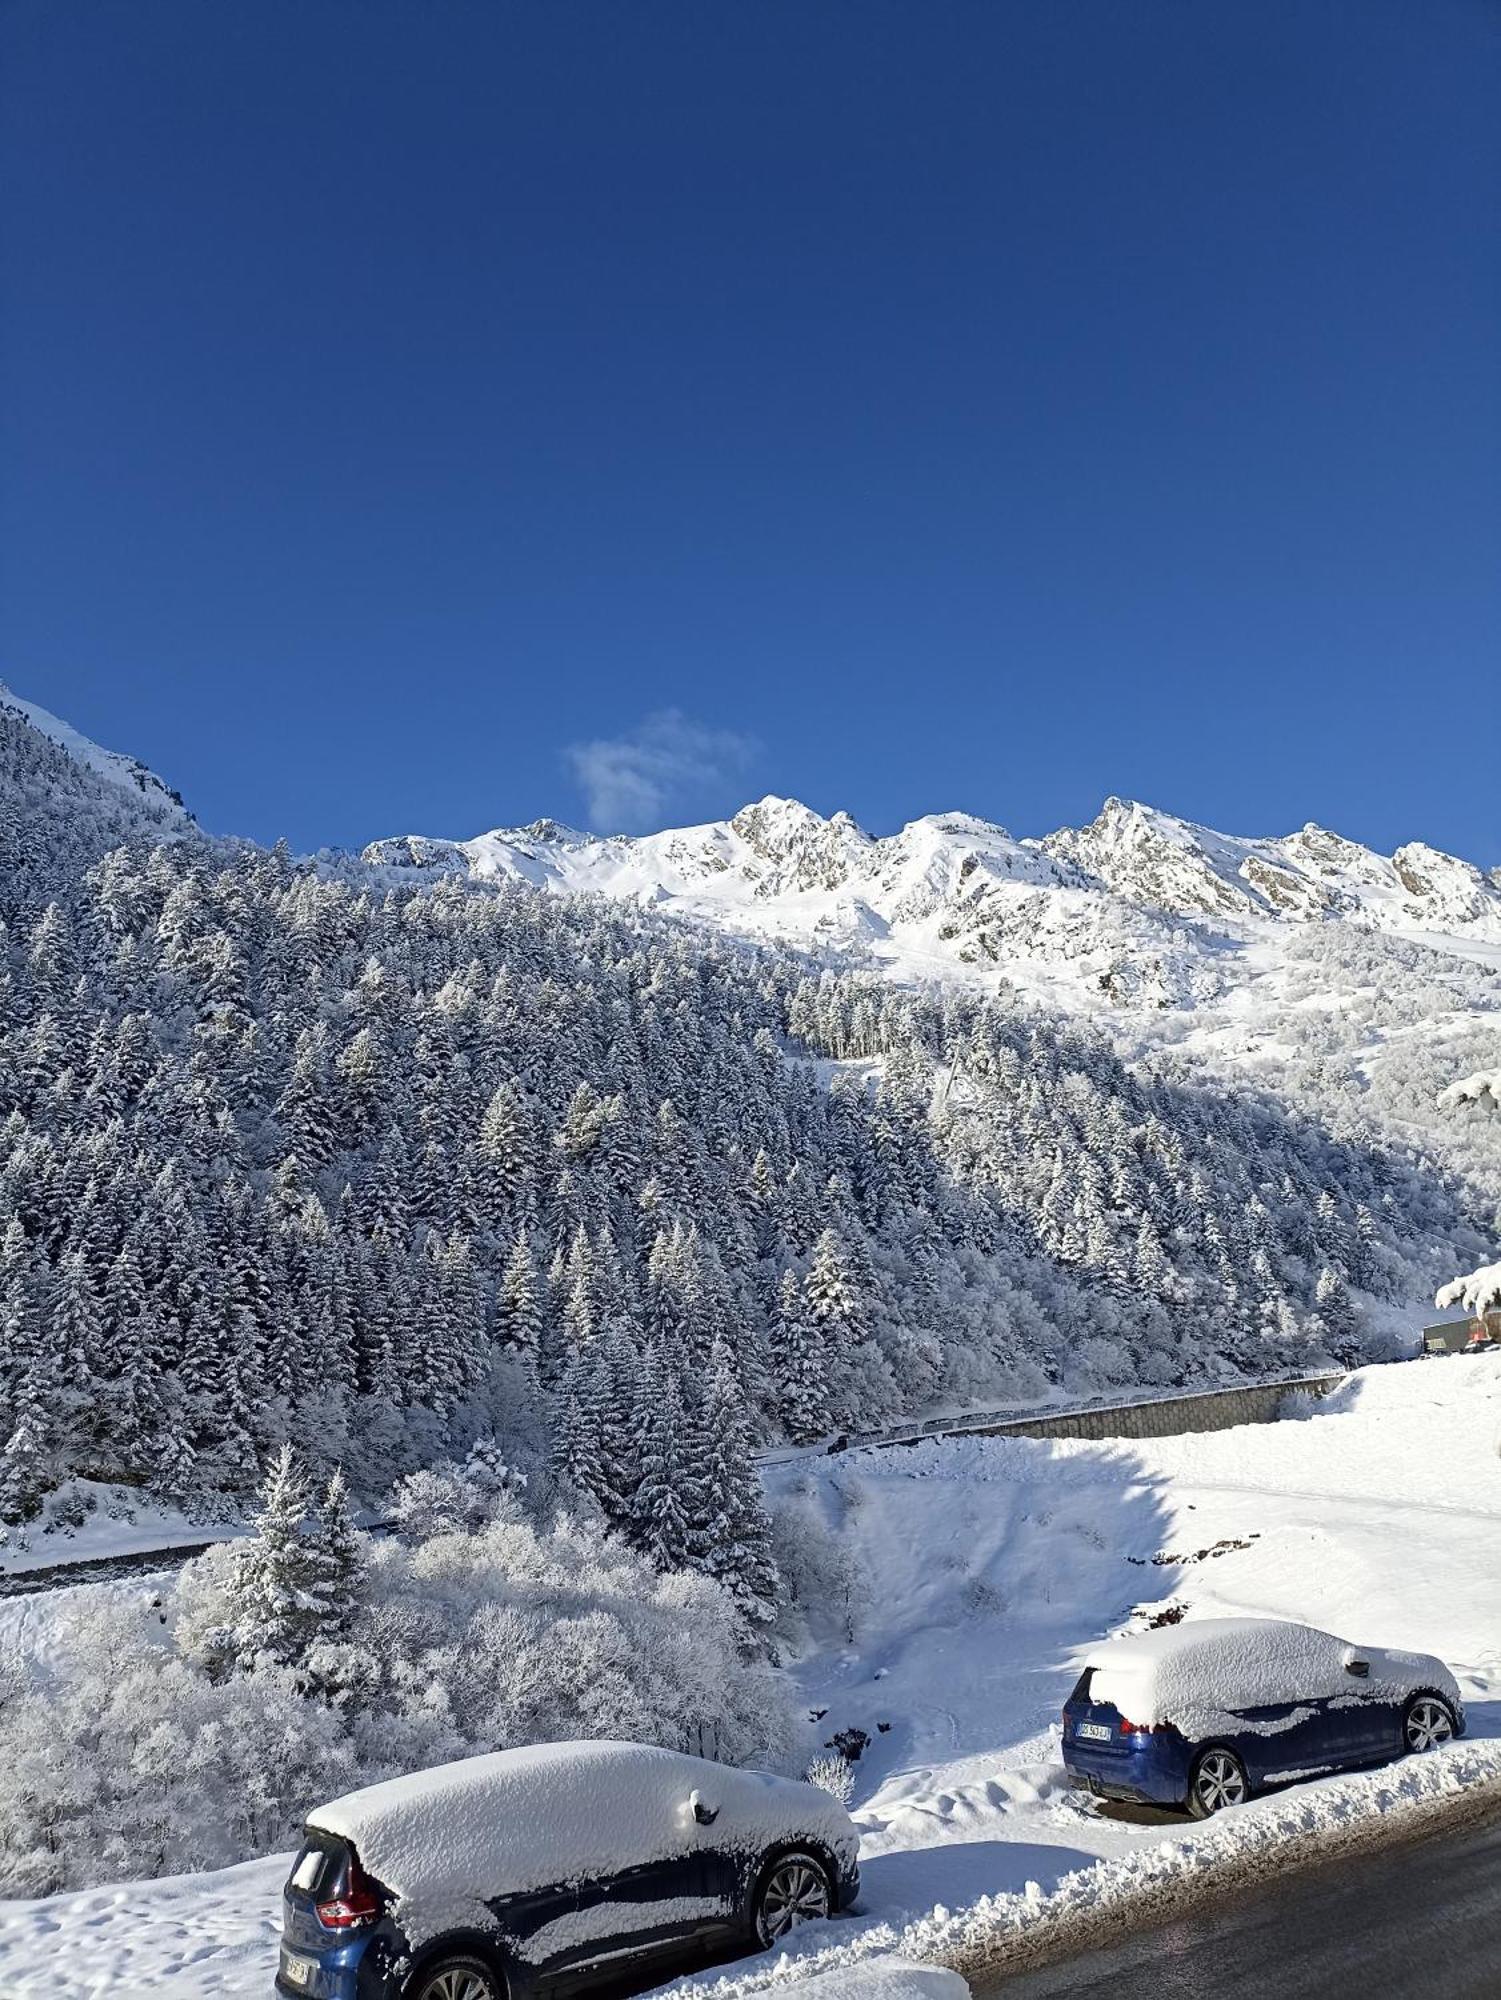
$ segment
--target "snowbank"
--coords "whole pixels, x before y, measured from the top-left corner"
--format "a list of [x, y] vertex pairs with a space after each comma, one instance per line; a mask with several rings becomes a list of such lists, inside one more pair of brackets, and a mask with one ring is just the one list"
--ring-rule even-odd
[[862, 1983], [893, 1953], [972, 1976], [996, 1967], [1015, 1969], [1055, 1952], [1098, 1944], [1097, 1930], [1147, 1916], [1164, 1916], [1243, 1878], [1409, 1832], [1464, 1806], [1483, 1786], [1490, 1797], [1501, 1791], [1501, 1742], [1461, 1744], [1384, 1769], [1300, 1787], [1222, 1813], [1209, 1823], [1069, 1874], [1048, 1894], [1035, 1881], [1018, 1893], [981, 1896], [959, 1908], [939, 1907], [906, 1922], [870, 1920], [851, 1937], [819, 1926], [797, 1934], [782, 1957], [673, 1984], [662, 1991], [709, 2000], [743, 2000], [763, 1992], [806, 1991], [824, 1976], [843, 1976], [850, 1995], [881, 1990]]
[[815, 1973], [794, 1982], [796, 1994], [818, 2000], [966, 2000], [970, 1990], [963, 1978], [949, 1970], [892, 1957], [862, 1961], [856, 1965]]

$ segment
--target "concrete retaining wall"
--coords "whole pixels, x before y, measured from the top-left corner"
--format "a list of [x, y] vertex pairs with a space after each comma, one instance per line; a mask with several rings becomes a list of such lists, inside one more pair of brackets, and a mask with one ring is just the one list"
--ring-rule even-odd
[[1323, 1375], [1044, 1416], [1025, 1417], [975, 1425], [958, 1425], [948, 1434], [1013, 1435], [1097, 1440], [1160, 1437], [1215, 1430], [1277, 1420], [1291, 1394], [1300, 1393], [1322, 1399], [1345, 1378], [1337, 1375]]

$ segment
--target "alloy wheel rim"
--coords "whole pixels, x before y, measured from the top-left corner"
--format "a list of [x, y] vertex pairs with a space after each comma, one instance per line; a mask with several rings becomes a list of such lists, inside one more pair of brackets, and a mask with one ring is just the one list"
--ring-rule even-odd
[[802, 1923], [828, 1916], [828, 1891], [821, 1874], [810, 1862], [788, 1862], [778, 1866], [767, 1881], [762, 1898], [762, 1921], [768, 1939], [777, 1940]]
[[1236, 1761], [1225, 1753], [1214, 1752], [1201, 1762], [1196, 1780], [1196, 1793], [1201, 1803], [1211, 1812], [1242, 1802], [1245, 1795], [1245, 1779]]
[[434, 1976], [423, 1989], [422, 2000], [495, 2000], [494, 1989], [490, 1982], [472, 1968], [457, 1967], [444, 1969]]
[[1452, 1739], [1453, 1725], [1447, 1711], [1436, 1701], [1424, 1700], [1415, 1704], [1409, 1715], [1407, 1726], [1407, 1740], [1410, 1749], [1415, 1752], [1426, 1751]]

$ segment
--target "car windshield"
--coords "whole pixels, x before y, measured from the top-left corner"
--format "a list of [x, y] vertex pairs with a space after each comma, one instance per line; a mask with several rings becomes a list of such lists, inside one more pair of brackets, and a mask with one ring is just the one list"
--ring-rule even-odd
[[1086, 1667], [1079, 1677], [1070, 1697], [1070, 1701], [1081, 1702], [1088, 1702], [1090, 1698], [1090, 1693], [1094, 1669], [1090, 1667]]

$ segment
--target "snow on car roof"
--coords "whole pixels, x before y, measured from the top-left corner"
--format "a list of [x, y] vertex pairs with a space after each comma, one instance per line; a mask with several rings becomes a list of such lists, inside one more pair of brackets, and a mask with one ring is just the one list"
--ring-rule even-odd
[[1143, 1726], [1168, 1721], [1195, 1735], [1227, 1711], [1333, 1696], [1342, 1690], [1344, 1642], [1300, 1624], [1262, 1619], [1204, 1619], [1126, 1637], [1101, 1647], [1092, 1656], [1091, 1700], [1115, 1706], [1125, 1718]]
[[1358, 1684], [1367, 1694], [1382, 1691], [1395, 1698], [1428, 1684], [1457, 1704], [1459, 1691], [1447, 1669], [1431, 1656], [1352, 1646], [1334, 1635], [1294, 1621], [1250, 1618], [1198, 1619], [1104, 1642], [1088, 1653], [1091, 1701], [1114, 1706], [1124, 1718], [1145, 1725], [1171, 1721], [1188, 1734], [1222, 1725], [1226, 1712], [1351, 1696], [1354, 1684], [1344, 1664], [1353, 1656], [1365, 1661], [1367, 1671]]
[[469, 1758], [378, 1783], [325, 1804], [309, 1816], [309, 1825], [351, 1840], [364, 1867], [400, 1897], [420, 1896], [429, 1890], [445, 1894], [466, 1883], [487, 1891], [540, 1886], [568, 1879], [592, 1861], [610, 1859], [663, 1790], [668, 1767], [685, 1762], [662, 1748], [593, 1740], [528, 1746]]
[[1247, 1617], [1194, 1619], [1136, 1634], [1127, 1634], [1099, 1642], [1088, 1653], [1085, 1664], [1092, 1667], [1112, 1667], [1130, 1662], [1153, 1663], [1186, 1652], [1210, 1647], [1232, 1649], [1239, 1639], [1273, 1638], [1280, 1633], [1309, 1633], [1316, 1629], [1291, 1621]]
[[787, 1833], [822, 1841], [838, 1855], [853, 1854], [855, 1838], [848, 1816], [826, 1793], [763, 1773], [738, 1770], [658, 1747], [603, 1739], [538, 1745], [482, 1755], [379, 1783], [333, 1801], [309, 1814], [308, 1826], [351, 1840], [364, 1868], [406, 1905], [420, 1906], [422, 1919], [465, 1902], [603, 1875], [638, 1861], [692, 1852], [704, 1839], [690, 1803], [695, 1790], [721, 1812], [714, 1825], [715, 1845], [756, 1846]]

